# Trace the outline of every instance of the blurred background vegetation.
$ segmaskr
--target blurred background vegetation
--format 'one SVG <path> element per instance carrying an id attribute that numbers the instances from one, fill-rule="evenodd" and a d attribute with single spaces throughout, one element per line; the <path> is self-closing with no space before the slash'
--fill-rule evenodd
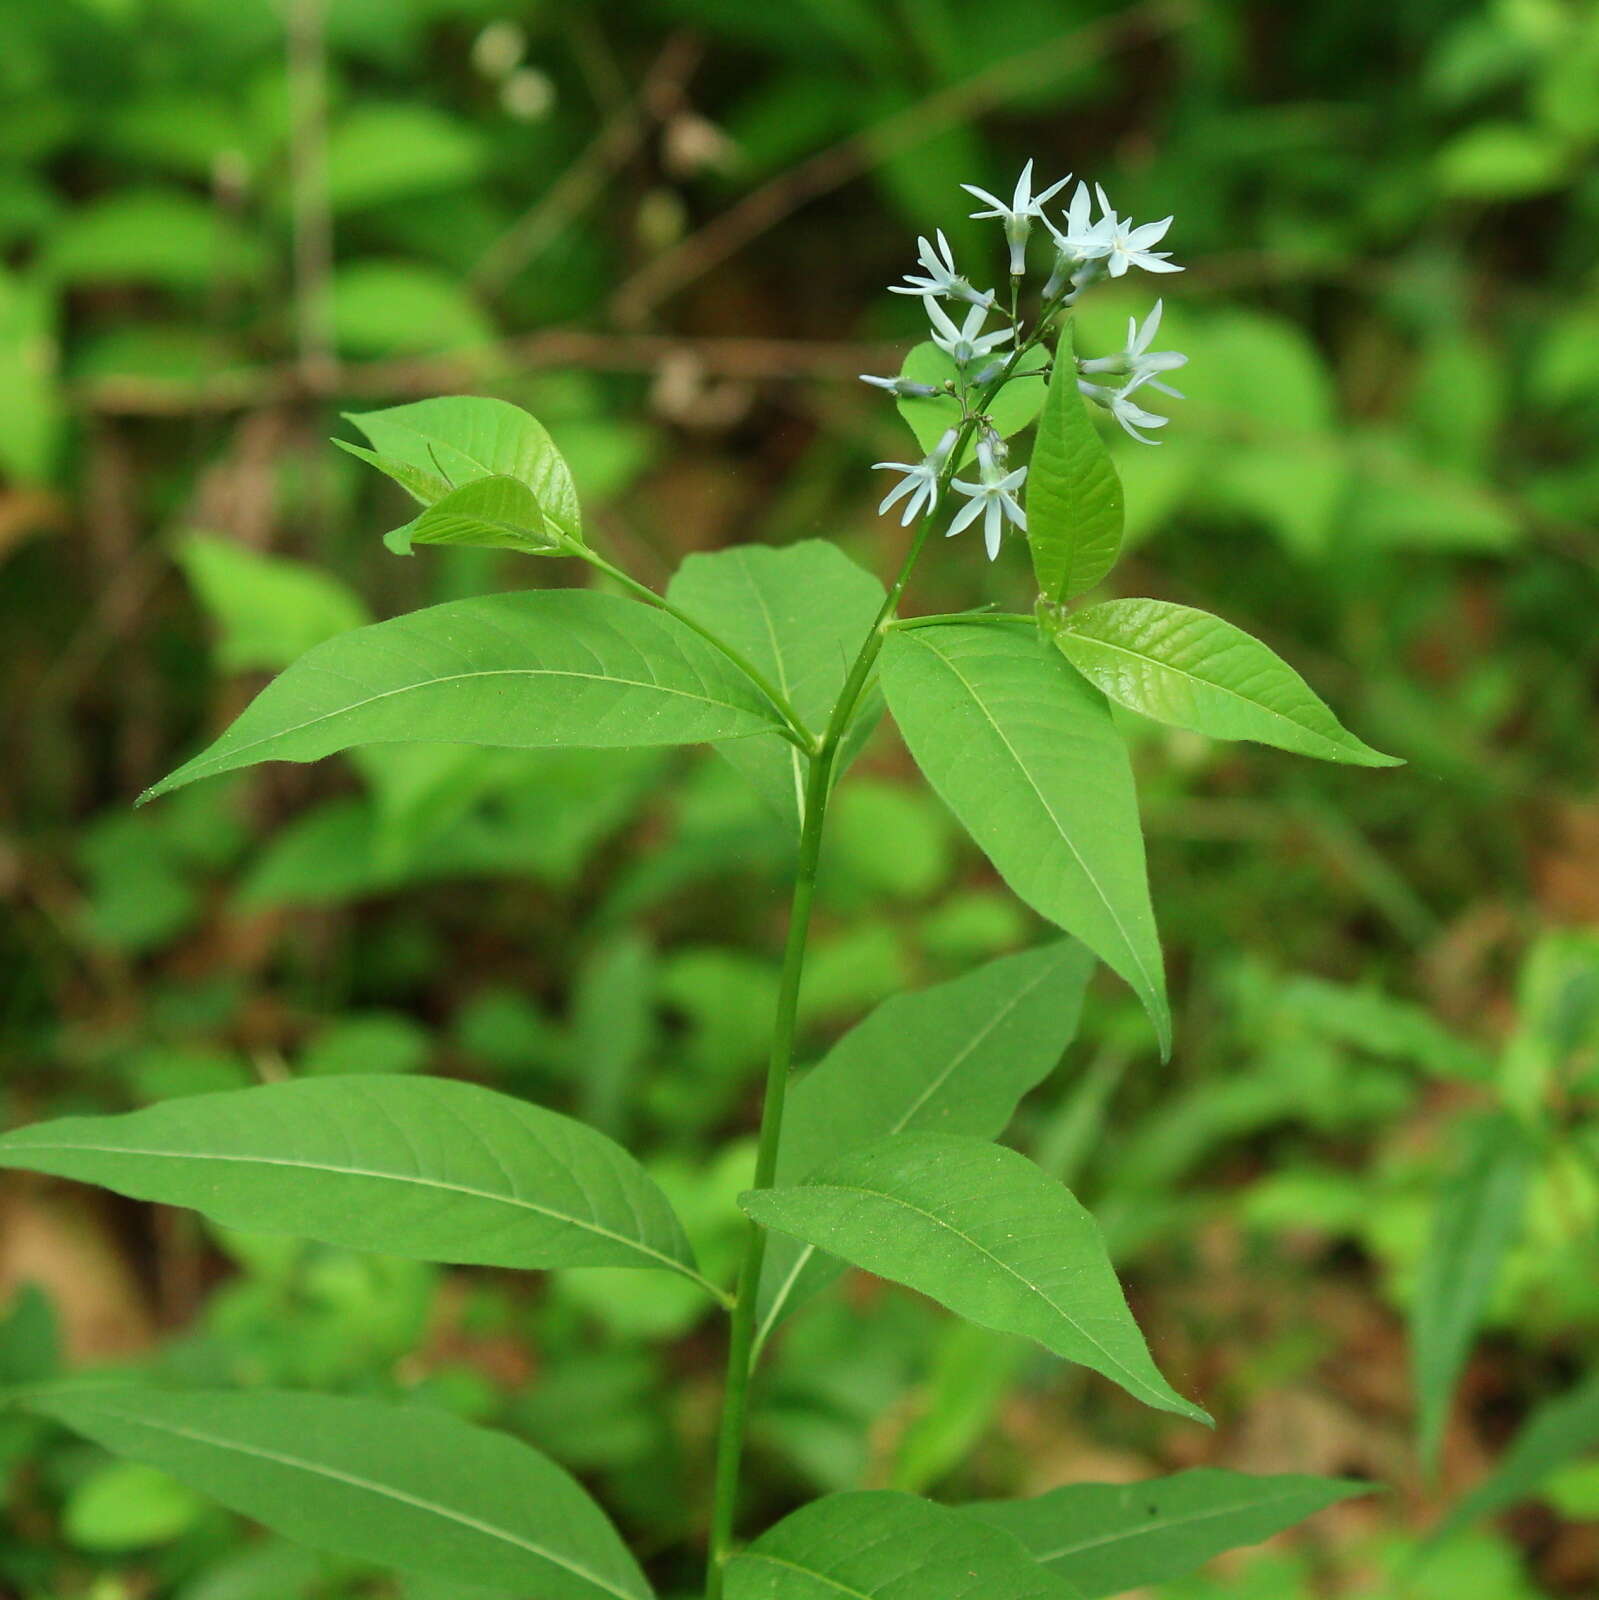
<path id="1" fill-rule="evenodd" d="M 0 1117 L 5 1124 L 304 1073 L 428 1070 L 470 1076 L 588 1116 L 640 1150 L 725 1271 L 774 989 L 788 838 L 713 756 L 390 749 L 202 785 L 135 815 L 129 803 L 299 650 L 363 619 L 497 587 L 563 580 L 496 550 L 387 555 L 399 493 L 326 445 L 340 411 L 458 390 L 503 395 L 540 415 L 575 468 L 593 538 L 654 583 L 691 550 L 825 535 L 881 572 L 904 536 L 875 515 L 871 460 L 904 455 L 902 425 L 853 375 L 895 370 L 920 308 L 882 293 L 936 224 L 975 261 L 960 179 L 1006 188 L 1023 158 L 1102 181 L 1122 212 L 1177 216 L 1164 342 L 1191 354 L 1165 445 L 1120 444 L 1137 553 L 1122 571 L 1133 591 L 1202 604 L 1267 637 L 1371 740 L 1411 763 L 1380 777 L 1145 728 L 1138 749 L 1156 897 L 1180 1010 L 1176 1061 L 1161 1068 L 1130 997 L 1098 985 L 1062 1070 L 1025 1107 L 1016 1137 L 1104 1218 L 1162 1366 L 1220 1419 L 1213 1437 L 865 1281 L 809 1310 L 777 1348 L 756 1421 L 756 1515 L 834 1487 L 898 1485 L 961 1499 L 1204 1465 L 1368 1475 L 1393 1487 L 1168 1594 L 1187 1600 L 1354 1596 L 1505 1600 L 1599 1593 L 1599 1463 L 1574 1456 L 1416 1563 L 1416 1537 L 1501 1459 L 1507 1438 L 1599 1356 L 1599 807 L 1594 792 L 1599 390 L 1599 7 L 1587 0 L 983 0 L 226 0 L 7 0 L 0 14 L 0 578 L 5 779 L 0 788 Z M 599 1485 L 668 1592 L 686 1592 L 705 1507 L 719 1340 L 672 1280 L 586 1271 L 527 1283 L 238 1234 L 54 1183 L 0 1185 L 0 1383 L 111 1361 L 206 1381 L 402 1394 L 523 1433 Z M 347 1600 L 402 1591 L 268 1540 L 162 1477 L 18 1417 L 0 1415 L 0 1594 L 104 1600 Z M 875 1001 L 1038 937 L 882 733 L 839 800 L 803 1014 L 811 1054 Z M 1416 1464 L 1405 1316 L 1435 1209 L 1484 1114 L 1504 1103 L 1556 1126 L 1432 1478 Z M 1019 568 L 950 544 L 923 565 L 916 608 L 1028 602 Z M 1129 306 L 1107 292 L 1084 311 L 1084 345 L 1110 348 Z"/>

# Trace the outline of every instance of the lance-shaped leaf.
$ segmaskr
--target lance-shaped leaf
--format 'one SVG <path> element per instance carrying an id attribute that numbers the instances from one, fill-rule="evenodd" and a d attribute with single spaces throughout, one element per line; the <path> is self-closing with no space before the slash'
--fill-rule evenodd
<path id="1" fill-rule="evenodd" d="M 477 479 L 503 475 L 518 480 L 530 490 L 554 530 L 569 539 L 582 540 L 581 518 L 574 484 L 567 464 L 541 423 L 520 408 L 504 401 L 482 397 L 458 396 L 430 399 L 367 413 L 346 413 L 347 418 L 365 433 L 375 453 L 365 458 L 397 480 L 426 504 L 441 497 L 431 492 L 440 480 L 451 490 Z"/>
<path id="2" fill-rule="evenodd" d="M 778 1523 L 731 1560 L 726 1569 L 726 1600 L 936 1600 L 1077 1600 L 1071 1585 L 1031 1560 L 1017 1539 L 960 1512 L 898 1491 L 863 1491 L 829 1495 L 807 1505 Z"/>
<path id="3" fill-rule="evenodd" d="M 800 1185 L 749 1192 L 740 1201 L 753 1220 L 807 1242 L 866 1270 L 918 1290 L 979 1325 L 1031 1338 L 1059 1356 L 1098 1371 L 1149 1405 L 1208 1423 L 1207 1414 L 1175 1392 L 1158 1371 L 1130 1312 L 1096 1222 L 1071 1194 L 1019 1153 L 967 1136 L 909 1132 L 884 1139 L 829 1162 Z"/>
<path id="4" fill-rule="evenodd" d="M 1031 454 L 1027 490 L 1028 538 L 1040 594 L 1051 605 L 1061 605 L 1094 587 L 1114 567 L 1123 539 L 1124 503 L 1121 482 L 1078 388 L 1070 330 L 1063 333 Z"/>
<path id="5" fill-rule="evenodd" d="M 1042 371 L 1049 363 L 1048 351 L 1040 346 L 1020 357 L 1015 370 L 984 411 L 1000 437 L 1010 437 L 1031 424 L 1044 404 L 1046 387 Z M 963 417 L 961 405 L 952 395 L 939 394 L 931 397 L 899 397 L 897 408 L 914 433 L 924 454 L 931 452 L 948 429 L 959 427 Z M 905 357 L 899 376 L 937 390 L 959 377 L 954 361 L 936 345 L 928 340 L 913 347 Z M 974 459 L 976 436 L 965 445 L 962 464 Z M 1008 359 L 1008 351 L 996 353 L 995 362 Z"/>
<path id="6" fill-rule="evenodd" d="M 447 742 L 515 748 L 648 746 L 742 737 L 779 725 L 761 693 L 724 656 L 677 619 L 638 602 L 580 590 L 535 590 L 450 602 L 338 636 L 309 651 L 265 688 L 218 740 L 140 797 L 144 801 L 198 779 L 268 760 L 311 761 L 354 745 L 397 742 Z"/>
<path id="7" fill-rule="evenodd" d="M 514 549 L 534 555 L 560 555 L 571 547 L 552 533 L 533 491 L 517 479 L 500 475 L 472 481 L 446 493 L 412 521 L 384 535 L 385 545 L 397 554 L 411 554 L 414 544 L 457 545 Z"/>
<path id="8" fill-rule="evenodd" d="M 1424 1463 L 1430 1468 L 1435 1464 L 1454 1390 L 1474 1336 L 1496 1288 L 1502 1263 L 1520 1231 L 1525 1197 L 1535 1163 L 1535 1151 L 1519 1124 L 1507 1115 L 1487 1119 L 1474 1128 L 1463 1163 L 1439 1192 L 1431 1239 L 1420 1267 L 1411 1318 L 1412 1360 L 1418 1399 L 1420 1448 Z"/>
<path id="9" fill-rule="evenodd" d="M 576 1266 L 661 1267 L 698 1279 L 684 1232 L 664 1195 L 625 1149 L 577 1121 L 475 1085 L 447 1079 L 376 1074 L 305 1079 L 176 1099 L 123 1115 L 67 1118 L 17 1129 L 0 1138 L 0 1166 L 33 1170 L 100 1185 L 139 1199 L 194 1208 L 226 1226 L 252 1231 L 294 1234 L 350 1248 L 430 1260 L 528 1269 Z"/>
<path id="10" fill-rule="evenodd" d="M 688 557 L 671 579 L 667 599 L 736 647 L 792 704 L 802 721 L 815 733 L 826 728 L 850 666 L 874 624 L 886 596 L 881 584 L 829 542 L 806 541 L 780 548 L 750 545 Z M 798 831 L 808 764 L 795 745 L 774 735 L 721 746 L 718 752 L 748 778 L 763 798 Z M 875 724 L 881 705 L 875 694 L 864 695 L 834 773 L 837 777 Z"/>
<path id="11" fill-rule="evenodd" d="M 1524 1425 L 1494 1471 L 1459 1503 L 1429 1537 L 1429 1543 L 1442 1541 L 1470 1522 L 1496 1513 L 1535 1492 L 1557 1468 L 1599 1447 L 1599 1373 L 1593 1373 L 1568 1393 L 1540 1407 Z"/>
<path id="12" fill-rule="evenodd" d="M 789 1092 L 777 1169 L 779 1184 L 798 1183 L 836 1155 L 890 1134 L 925 1131 L 993 1138 L 1008 1124 L 1020 1099 L 1053 1069 L 1075 1032 L 1092 959 L 1075 941 L 1062 940 L 1042 948 L 999 958 L 957 979 L 885 1001 L 844 1037 Z M 763 1342 L 780 1317 L 838 1276 L 839 1264 L 811 1246 L 778 1234 L 768 1241 L 760 1291 L 760 1337 Z"/>
<path id="13" fill-rule="evenodd" d="M 1030 1499 L 977 1503 L 967 1513 L 1017 1536 L 1033 1558 L 1073 1584 L 1087 1600 L 1170 1581 L 1188 1575 L 1222 1552 L 1262 1541 L 1341 1500 L 1370 1492 L 1370 1486 L 1359 1482 L 1300 1475 L 1258 1476 L 1216 1469 L 1201 1469 L 1130 1484 L 1073 1484 Z"/>
<path id="14" fill-rule="evenodd" d="M 472 1426 L 434 1407 L 285 1391 L 185 1392 L 124 1388 L 87 1389 L 29 1398 L 29 1406 L 118 1454 L 149 1464 L 284 1535 L 315 1548 L 392 1568 L 562 1600 L 649 1600 L 650 1587 L 606 1516 L 571 1475 L 531 1447 L 504 1434 Z"/>
<path id="15" fill-rule="evenodd" d="M 921 770 L 1020 898 L 1092 949 L 1135 989 L 1153 1020 L 1163 1053 L 1170 1051 L 1170 1020 L 1130 762 L 1103 697 L 1028 626 L 950 624 L 891 631 L 884 643 L 881 672 L 889 706 Z"/>
<path id="16" fill-rule="evenodd" d="M 1122 599 L 1087 608 L 1066 618 L 1054 637 L 1071 663 L 1111 699 L 1154 719 L 1216 738 L 1254 740 L 1320 759 L 1369 766 L 1397 766 L 1399 760 L 1376 751 L 1347 731 L 1297 672 L 1260 641 L 1226 621 L 1197 609 L 1150 599 Z"/>

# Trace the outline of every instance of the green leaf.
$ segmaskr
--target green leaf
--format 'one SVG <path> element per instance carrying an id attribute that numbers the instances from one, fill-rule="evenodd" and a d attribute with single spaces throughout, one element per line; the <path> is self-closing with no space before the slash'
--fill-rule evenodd
<path id="1" fill-rule="evenodd" d="M 346 440 L 335 438 L 330 441 L 338 448 L 378 469 L 397 482 L 422 505 L 430 506 L 451 492 L 451 485 L 435 472 L 425 472 L 403 461 L 383 455 Z M 386 540 L 394 538 L 392 533 Z"/>
<path id="2" fill-rule="evenodd" d="M 828 1495 L 807 1505 L 775 1525 L 730 1561 L 726 1570 L 726 1600 L 928 1600 L 972 1600 L 1074 1600 L 1075 1590 L 1031 1560 L 1016 1539 L 959 1512 L 897 1491 L 864 1491 Z"/>
<path id="3" fill-rule="evenodd" d="M 1496 1513 L 1534 1493 L 1556 1469 L 1599 1446 L 1599 1373 L 1595 1373 L 1565 1395 L 1542 1406 L 1523 1427 L 1494 1472 L 1460 1502 L 1428 1538 L 1429 1544 L 1441 1542 L 1469 1523 Z"/>
<path id="4" fill-rule="evenodd" d="M 307 1545 L 384 1566 L 452 1577 L 466 1584 L 505 1585 L 552 1600 L 649 1600 L 649 1586 L 608 1520 L 574 1478 L 532 1448 L 509 1436 L 477 1428 L 430 1407 L 286 1391 L 184 1392 L 132 1389 L 84 1389 L 29 1399 L 29 1406 L 119 1454 L 153 1466 L 231 1508 Z"/>
<path id="5" fill-rule="evenodd" d="M 1062 605 L 1095 586 L 1113 568 L 1121 547 L 1124 524 L 1124 501 L 1119 477 L 1078 388 L 1070 330 L 1063 334 L 1032 451 L 1027 487 L 1028 538 L 1040 594 L 1051 605 Z"/>
<path id="6" fill-rule="evenodd" d="M 1121 599 L 1094 606 L 1068 616 L 1053 636 L 1062 653 L 1105 695 L 1148 717 L 1216 738 L 1253 740 L 1320 759 L 1369 766 L 1400 765 L 1349 733 L 1297 673 L 1263 643 L 1232 624 L 1198 609 L 1150 599 Z"/>
<path id="7" fill-rule="evenodd" d="M 829 542 L 805 541 L 781 548 L 747 545 L 688 557 L 671 578 L 667 599 L 705 626 L 713 627 L 785 695 L 811 731 L 822 732 L 842 689 L 848 669 L 875 622 L 886 597 L 882 585 Z M 808 763 L 794 745 L 774 735 L 723 746 L 719 751 L 798 832 Z M 881 710 L 874 695 L 864 698 L 852 731 L 856 750 Z"/>
<path id="8" fill-rule="evenodd" d="M 56 228 L 44 259 L 45 270 L 56 280 L 73 285 L 146 282 L 170 289 L 201 291 L 256 274 L 261 262 L 260 235 L 238 228 L 221 208 L 174 186 L 137 189 L 124 188 L 73 208 Z"/>
<path id="9" fill-rule="evenodd" d="M 358 103 L 332 126 L 327 151 L 329 196 L 336 210 L 347 211 L 471 185 L 485 166 L 488 150 L 482 137 L 473 126 L 414 101 L 389 104 Z"/>
<path id="10" fill-rule="evenodd" d="M 832 1157 L 890 1134 L 928 1131 L 993 1138 L 1005 1129 L 1019 1100 L 1054 1068 L 1075 1032 L 1091 962 L 1081 945 L 1064 939 L 1046 947 L 994 960 L 952 981 L 888 999 L 846 1035 L 790 1090 L 776 1174 L 780 1185 L 802 1181 Z M 768 1240 L 759 1296 L 761 1341 L 783 1315 L 837 1276 L 839 1265 L 809 1245 L 781 1236 Z"/>
<path id="11" fill-rule="evenodd" d="M 333 326 L 339 351 L 351 357 L 366 358 L 488 350 L 497 334 L 493 322 L 457 277 L 436 267 L 413 261 L 376 259 L 343 263 L 334 272 L 329 288 Z"/>
<path id="12" fill-rule="evenodd" d="M 801 1239 L 875 1274 L 917 1289 L 981 1326 L 1029 1337 L 1054 1353 L 1104 1374 L 1146 1404 L 1208 1423 L 1206 1413 L 1177 1394 L 1156 1369 L 1125 1300 L 1096 1222 L 1070 1193 L 1017 1152 L 969 1136 L 907 1132 L 888 1137 L 829 1162 L 799 1186 L 749 1192 L 740 1201 L 754 1221 Z"/>
<path id="13" fill-rule="evenodd" d="M 1126 1485 L 1076 1483 L 1027 1500 L 984 1502 L 968 1507 L 969 1514 L 1017 1536 L 1035 1560 L 1071 1582 L 1090 1600 L 1185 1577 L 1224 1551 L 1258 1543 L 1341 1500 L 1370 1492 L 1370 1486 L 1353 1481 L 1293 1475 L 1263 1477 L 1215 1469 L 1200 1469 Z"/>
<path id="14" fill-rule="evenodd" d="M 676 619 L 639 602 L 578 590 L 534 590 L 451 602 L 343 634 L 311 650 L 266 687 L 218 740 L 141 796 L 144 801 L 193 781 L 267 760 L 312 761 L 340 750 L 371 743 L 446 742 L 516 748 L 649 746 L 735 738 L 772 729 L 777 721 L 759 692 L 720 653 Z"/>
<path id="15" fill-rule="evenodd" d="M 63 1509 L 62 1530 L 76 1549 L 106 1553 L 123 1552 L 169 1543 L 187 1531 L 205 1509 L 203 1501 L 189 1488 L 159 1470 L 137 1462 L 112 1462 L 77 1484 Z"/>
<path id="16" fill-rule="evenodd" d="M 368 620 L 362 602 L 340 581 L 308 564 L 282 557 L 266 555 L 227 539 L 194 532 L 177 543 L 175 557 L 218 632 L 217 664 L 227 672 L 281 668 L 326 639 L 358 627 Z"/>
<path id="17" fill-rule="evenodd" d="M 1040 346 L 1022 357 L 1016 372 L 997 393 L 985 413 L 1002 437 L 1011 437 L 1032 423 L 1045 402 L 1045 382 L 1039 374 L 1049 364 L 1049 352 Z M 958 428 L 963 418 L 959 402 L 951 396 L 941 395 L 930 397 L 901 397 L 896 401 L 899 412 L 911 428 L 924 453 L 931 452 L 948 428 Z M 937 389 L 958 376 L 954 360 L 929 340 L 909 350 L 899 376 Z M 975 439 L 966 444 L 960 465 L 974 458 Z"/>
<path id="18" fill-rule="evenodd" d="M 556 530 L 575 541 L 582 538 L 580 509 L 568 466 L 543 426 L 527 412 L 505 401 L 485 397 L 459 396 L 430 399 L 367 413 L 345 413 L 347 419 L 362 430 L 379 456 L 456 487 L 476 479 L 504 475 L 525 483 Z M 381 469 L 396 475 L 388 464 Z"/>
<path id="19" fill-rule="evenodd" d="M 1163 1054 L 1169 1053 L 1171 1026 L 1130 763 L 1103 697 L 1030 628 L 951 623 L 889 632 L 880 666 L 885 694 L 907 744 L 922 770 L 1019 898 L 1094 950 L 1135 989 L 1152 1018 Z"/>
<path id="20" fill-rule="evenodd" d="M 1411 1316 L 1412 1361 L 1418 1400 L 1420 1450 L 1429 1470 L 1435 1465 L 1454 1390 L 1475 1334 L 1497 1286 L 1501 1265 L 1520 1232 L 1524 1203 L 1535 1163 L 1534 1151 L 1517 1121 L 1502 1115 L 1484 1120 L 1474 1129 L 1464 1164 L 1439 1191 L 1430 1243 L 1421 1264 Z"/>
<path id="21" fill-rule="evenodd" d="M 138 1199 L 193 1208 L 229 1228 L 303 1236 L 342 1247 L 424 1260 L 530 1269 L 582 1266 L 660 1267 L 695 1277 L 692 1251 L 668 1202 L 631 1156 L 602 1135 L 569 1118 L 471 1084 L 431 1077 L 349 1075 L 308 1078 L 174 1100 L 122 1115 L 67 1118 L 23 1127 L 0 1137 L 0 1165 L 93 1183 Z"/>
<path id="22" fill-rule="evenodd" d="M 514 549 L 537 555 L 559 555 L 568 547 L 547 530 L 547 520 L 533 492 L 518 479 L 499 475 L 470 482 L 447 492 L 412 521 L 386 535 L 383 543 L 396 554 L 411 554 L 413 544 L 456 545 Z"/>

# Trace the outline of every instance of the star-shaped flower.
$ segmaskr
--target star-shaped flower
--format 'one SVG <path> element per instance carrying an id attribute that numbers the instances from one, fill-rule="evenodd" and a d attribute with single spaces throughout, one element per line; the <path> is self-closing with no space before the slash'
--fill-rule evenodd
<path id="1" fill-rule="evenodd" d="M 935 236 L 937 243 L 937 252 L 925 237 L 918 237 L 918 262 L 925 272 L 923 277 L 907 273 L 904 285 L 890 285 L 890 292 L 959 299 L 986 308 L 993 306 L 994 291 L 976 291 L 968 280 L 957 272 L 950 247 L 942 230 L 937 230 Z"/>
<path id="2" fill-rule="evenodd" d="M 940 475 L 957 436 L 957 429 L 948 429 L 930 454 L 919 463 L 885 462 L 873 463 L 874 469 L 898 470 L 903 476 L 878 505 L 879 515 L 885 514 L 901 497 L 907 497 L 900 523 L 907 528 L 920 515 L 933 509 L 937 501 Z"/>
<path id="3" fill-rule="evenodd" d="M 989 310 L 984 305 L 973 305 L 959 329 L 933 296 L 924 296 L 924 304 L 933 327 L 932 340 L 962 369 L 973 361 L 987 356 L 1011 341 L 1014 336 L 1014 329 L 1004 329 L 985 334 L 981 332 Z"/>
<path id="4" fill-rule="evenodd" d="M 1146 438 L 1138 428 L 1158 428 L 1167 425 L 1169 419 L 1145 410 L 1129 397 L 1146 383 L 1153 383 L 1150 374 L 1146 373 L 1113 390 L 1079 379 L 1078 388 L 1085 396 L 1108 409 L 1113 417 L 1128 434 L 1142 443 L 1157 445 L 1162 441 Z M 1153 384 L 1154 387 L 1166 388 L 1164 385 Z M 1167 389 L 1168 394 L 1177 392 Z"/>
<path id="5" fill-rule="evenodd" d="M 1025 247 L 1034 219 L 1043 217 L 1042 206 L 1071 180 L 1070 174 L 1036 195 L 1031 192 L 1033 162 L 1029 159 L 1018 178 L 1011 201 L 1007 203 L 980 187 L 969 184 L 960 185 L 970 194 L 986 203 L 989 209 L 970 214 L 973 219 L 1001 219 L 1010 249 L 1010 272 L 1017 278 L 1025 273 Z"/>
<path id="6" fill-rule="evenodd" d="M 1130 217 L 1122 218 L 1111 208 L 1102 188 L 1096 184 L 1095 190 L 1102 212 L 1101 218 L 1084 238 L 1079 253 L 1087 258 L 1103 258 L 1110 277 L 1122 277 L 1132 265 L 1158 274 L 1184 270 L 1169 261 L 1169 252 L 1158 252 L 1150 249 L 1164 237 L 1174 218 L 1170 216 L 1157 222 L 1134 226 Z"/>
<path id="7" fill-rule="evenodd" d="M 1158 299 L 1141 327 L 1133 316 L 1129 318 L 1127 342 L 1122 354 L 1079 361 L 1079 371 L 1086 373 L 1124 373 L 1140 384 L 1147 382 L 1151 388 L 1178 398 L 1183 398 L 1180 392 L 1157 379 L 1156 375 L 1179 368 L 1187 362 L 1187 356 L 1176 351 L 1150 352 L 1149 347 L 1159 327 L 1163 309 L 1163 301 Z"/>
<path id="8" fill-rule="evenodd" d="M 956 479 L 950 487 L 967 498 L 969 503 L 957 513 L 946 533 L 952 538 L 982 515 L 986 550 L 990 561 L 997 559 L 1002 540 L 1004 524 L 1007 520 L 1023 533 L 1027 528 L 1026 514 L 1014 496 L 1028 474 L 1026 465 L 1006 474 L 987 441 L 978 445 L 980 481 L 976 484 Z"/>

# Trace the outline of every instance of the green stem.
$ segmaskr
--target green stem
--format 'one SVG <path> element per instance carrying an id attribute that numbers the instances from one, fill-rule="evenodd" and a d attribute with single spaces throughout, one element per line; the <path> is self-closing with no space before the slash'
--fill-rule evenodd
<path id="1" fill-rule="evenodd" d="M 686 612 L 587 546 L 575 540 L 563 541 L 569 553 L 607 575 L 639 598 L 671 615 L 713 646 L 744 674 L 768 700 L 783 719 L 782 736 L 809 756 L 818 750 L 819 740 L 806 725 L 786 696 L 737 649 Z"/>
<path id="2" fill-rule="evenodd" d="M 787 1085 L 791 1069 L 799 992 L 836 743 L 829 742 L 812 758 L 805 794 L 805 811 L 762 1112 L 754 1184 L 755 1188 L 769 1188 L 775 1179 Z M 765 1255 L 766 1231 L 751 1221 L 746 1224 L 747 1236 L 732 1315 L 726 1383 L 717 1452 L 706 1600 L 720 1600 L 724 1567 L 731 1550 L 747 1418 L 759 1285 Z"/>
<path id="3" fill-rule="evenodd" d="M 769 1188 L 775 1179 L 788 1081 L 792 1066 L 797 1008 L 826 811 L 837 753 L 931 528 L 981 413 L 1048 327 L 1055 305 L 1047 306 L 1031 337 L 1019 344 L 973 406 L 969 406 L 942 472 L 934 509 L 922 517 L 897 575 L 852 666 L 822 737 L 800 745 L 810 758 L 799 851 L 759 1133 L 754 1188 Z M 722 1600 L 725 1564 L 732 1552 L 756 1342 L 758 1291 L 766 1251 L 766 1230 L 749 1221 L 732 1314 L 723 1407 L 717 1446 L 705 1600 Z M 574 551 L 694 627 L 760 684 L 759 675 L 724 644 L 648 590 L 591 553 Z M 781 708 L 782 698 L 767 688 L 768 696 Z"/>

